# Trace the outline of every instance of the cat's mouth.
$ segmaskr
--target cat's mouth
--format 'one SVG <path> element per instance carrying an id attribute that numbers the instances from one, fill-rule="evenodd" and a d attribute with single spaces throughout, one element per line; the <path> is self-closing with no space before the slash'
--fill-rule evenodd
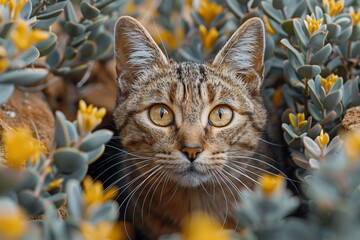
<path id="1" fill-rule="evenodd" d="M 196 169 L 196 168 L 192 163 L 189 167 L 182 171 L 177 173 L 176 176 L 174 176 L 177 182 L 181 185 L 187 187 L 195 187 L 199 186 L 203 183 L 209 181 L 210 177 L 209 174 L 207 174 Z"/>

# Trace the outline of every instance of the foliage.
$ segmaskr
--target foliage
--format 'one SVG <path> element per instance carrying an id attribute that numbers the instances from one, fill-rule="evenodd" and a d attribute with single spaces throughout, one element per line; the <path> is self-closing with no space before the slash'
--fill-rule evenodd
<path id="1" fill-rule="evenodd" d="M 114 21 L 124 11 L 140 19 L 151 32 L 155 40 L 168 55 L 179 61 L 204 62 L 214 57 L 238 26 L 251 17 L 262 17 L 266 28 L 265 77 L 264 99 L 272 99 L 270 108 L 281 115 L 283 138 L 289 149 L 291 158 L 298 167 L 296 172 L 309 207 L 308 215 L 304 218 L 287 217 L 300 205 L 300 200 L 285 189 L 285 182 L 282 176 L 264 176 L 259 179 L 260 185 L 252 193 L 243 191 L 243 203 L 237 212 L 238 224 L 236 231 L 227 232 L 223 239 L 358 239 L 360 220 L 359 192 L 360 176 L 360 132 L 355 132 L 340 137 L 341 121 L 347 109 L 360 105 L 360 1 L 310 0 L 225 0 L 200 0 L 196 1 L 174 0 L 156 0 L 143 12 L 145 0 L 130 1 L 126 0 L 73 1 L 67 0 L 0 0 L 0 105 L 5 103 L 16 87 L 26 90 L 42 89 L 60 78 L 68 82 L 75 77 L 77 86 L 81 87 L 88 79 L 95 61 L 109 61 L 112 56 L 113 35 L 112 30 Z M 104 116 L 105 112 L 81 101 L 76 122 L 69 122 L 61 112 L 56 112 L 55 147 L 46 153 L 24 129 L 17 129 L 19 143 L 27 139 L 34 144 L 27 153 L 16 155 L 10 137 L 7 146 L 10 161 L 19 168 L 26 163 L 25 169 L 0 168 L 0 236 L 27 239 L 75 239 L 81 236 L 86 239 L 120 239 L 119 233 L 114 232 L 117 208 L 116 203 L 110 200 L 114 195 L 112 188 L 103 194 L 103 187 L 87 178 L 82 188 L 79 183 L 84 179 L 89 165 L 103 153 L 105 143 L 113 136 L 111 132 L 102 129 L 92 132 Z M 221 226 L 202 215 L 198 215 L 199 223 L 191 222 L 185 227 L 184 233 L 166 237 L 177 239 L 209 238 L 221 233 Z M 66 203 L 68 214 L 63 221 L 55 210 Z M 44 213 L 44 221 L 28 222 L 26 218 Z"/>

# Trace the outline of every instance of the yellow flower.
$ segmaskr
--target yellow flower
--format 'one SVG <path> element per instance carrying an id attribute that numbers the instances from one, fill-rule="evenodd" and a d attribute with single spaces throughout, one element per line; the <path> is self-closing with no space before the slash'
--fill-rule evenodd
<path id="1" fill-rule="evenodd" d="M 323 130 L 321 130 L 321 132 L 319 136 L 317 138 L 319 145 L 324 149 L 325 149 L 330 140 L 330 138 L 328 134 L 326 132 L 325 135 Z"/>
<path id="2" fill-rule="evenodd" d="M 298 131 L 299 131 L 307 124 L 307 120 L 305 120 L 305 114 L 303 113 L 297 113 L 296 117 L 295 114 L 291 113 L 289 113 L 289 120 L 293 128 L 294 128 Z"/>
<path id="3" fill-rule="evenodd" d="M 79 129 L 82 135 L 83 135 L 89 132 L 99 125 L 102 121 L 102 120 L 106 113 L 106 109 L 105 108 L 101 108 L 99 109 L 91 104 L 88 107 L 84 100 L 80 100 L 79 103 L 79 108 L 77 114 L 77 118 Z"/>
<path id="4" fill-rule="evenodd" d="M 354 11 L 350 13 L 352 18 L 353 24 L 353 26 L 357 26 L 360 21 L 360 9 L 358 9 L 357 13 Z"/>
<path id="5" fill-rule="evenodd" d="M 203 19 L 206 24 L 210 24 L 221 12 L 222 10 L 222 6 L 216 3 L 212 3 L 208 1 L 210 0 L 201 0 L 200 5 L 197 10 L 198 15 Z"/>
<path id="6" fill-rule="evenodd" d="M 21 51 L 25 50 L 31 46 L 39 42 L 46 40 L 50 35 L 50 33 L 45 31 L 39 30 L 33 30 L 29 27 L 25 21 L 18 21 L 16 28 L 12 34 L 12 39 L 17 48 Z"/>
<path id="7" fill-rule="evenodd" d="M 23 7 L 27 2 L 29 0 L 18 0 L 18 1 L 15 8 L 14 13 L 13 19 L 16 20 L 18 19 L 18 16 L 20 12 Z"/>
<path id="8" fill-rule="evenodd" d="M 7 52 L 5 48 L 6 47 L 0 46 L 0 73 L 4 72 L 8 67 L 9 63 L 7 57 Z"/>
<path id="9" fill-rule="evenodd" d="M 259 179 L 260 187 L 262 191 L 262 193 L 266 196 L 270 196 L 282 189 L 283 189 L 285 185 L 285 181 L 284 178 L 281 177 L 276 175 L 265 174 Z"/>
<path id="10" fill-rule="evenodd" d="M 0 5 L 6 5 L 6 3 L 10 2 L 8 1 L 10 0 L 0 0 Z"/>
<path id="11" fill-rule="evenodd" d="M 194 213 L 186 219 L 182 234 L 182 239 L 185 240 L 230 240 L 231 238 L 230 234 L 223 230 L 221 225 L 213 219 L 206 215 L 202 213 Z"/>
<path id="12" fill-rule="evenodd" d="M 136 9 L 136 5 L 135 5 L 134 1 L 129 1 L 126 5 L 124 11 L 126 14 L 130 15 L 134 14 Z"/>
<path id="13" fill-rule="evenodd" d="M 345 149 L 349 159 L 353 161 L 355 160 L 359 160 L 360 158 L 360 129 L 359 129 L 352 131 L 347 134 L 344 139 L 344 143 Z"/>
<path id="14" fill-rule="evenodd" d="M 332 15 L 332 17 L 336 15 L 343 9 L 344 5 L 344 1 L 342 0 L 335 2 L 335 0 L 323 0 L 322 2 L 323 6 L 327 12 L 328 12 L 331 17 Z"/>
<path id="15" fill-rule="evenodd" d="M 199 26 L 199 31 L 201 40 L 206 52 L 210 52 L 211 50 L 218 38 L 219 34 L 216 28 L 211 28 L 209 32 L 204 25 L 200 25 L 202 26 Z"/>
<path id="16" fill-rule="evenodd" d="M 37 161 L 42 153 L 46 152 L 44 145 L 38 140 L 33 137 L 29 129 L 25 128 L 17 128 L 13 131 L 5 131 L 3 138 L 3 142 L 6 164 L 11 167 L 19 169 L 25 166 L 27 161 L 31 159 L 34 161 Z"/>
<path id="17" fill-rule="evenodd" d="M 272 101 L 275 107 L 280 107 L 283 103 L 283 99 L 281 87 L 277 87 L 274 92 L 272 97 Z"/>
<path id="18" fill-rule="evenodd" d="M 323 20 L 323 18 L 322 18 L 318 20 L 317 20 L 313 14 L 311 16 L 307 15 L 306 17 L 306 21 L 304 21 L 310 34 L 311 35 L 321 27 Z"/>
<path id="19" fill-rule="evenodd" d="M 125 240 L 125 237 L 123 233 L 122 228 L 119 224 L 112 224 L 108 222 L 104 221 L 102 221 L 94 225 L 88 222 L 82 222 L 80 225 L 80 230 L 85 240 L 100 240 L 98 239 L 105 240 Z"/>
<path id="20" fill-rule="evenodd" d="M 12 204 L 10 205 L 12 206 L 0 206 L 1 209 L 0 214 L 0 239 L 18 239 L 22 237 L 26 233 L 27 225 L 27 220 L 25 214 L 18 208 Z"/>
<path id="21" fill-rule="evenodd" d="M 48 190 L 56 188 L 60 188 L 62 183 L 64 182 L 64 179 L 62 178 L 58 178 L 60 179 L 57 179 L 53 181 L 48 184 Z"/>
<path id="22" fill-rule="evenodd" d="M 335 84 L 338 79 L 338 75 L 332 74 L 330 75 L 326 78 L 327 79 L 323 78 L 321 79 L 321 83 L 326 93 L 328 93 L 331 89 L 334 84 Z"/>
<path id="23" fill-rule="evenodd" d="M 159 43 L 164 42 L 168 46 L 168 50 L 171 51 L 172 51 L 178 47 L 181 43 L 185 36 L 184 29 L 181 27 L 176 28 L 176 29 L 174 33 L 169 31 L 165 29 L 160 29 L 158 34 L 154 35 L 155 36 L 154 38 L 155 42 L 159 44 Z"/>
<path id="24" fill-rule="evenodd" d="M 263 18 L 267 32 L 272 35 L 276 34 L 276 32 L 271 25 L 269 20 L 268 17 L 264 15 Z"/>
<path id="25" fill-rule="evenodd" d="M 84 180 L 83 179 L 84 199 L 86 204 L 88 205 L 99 204 L 114 198 L 117 194 L 117 192 L 116 188 L 110 188 L 106 193 L 102 192 L 104 191 L 102 183 L 98 181 L 93 182 L 92 178 L 90 176 L 86 176 Z"/>

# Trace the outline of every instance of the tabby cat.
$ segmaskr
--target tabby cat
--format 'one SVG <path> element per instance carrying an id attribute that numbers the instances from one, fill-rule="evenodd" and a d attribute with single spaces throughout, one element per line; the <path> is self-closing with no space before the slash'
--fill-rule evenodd
<path id="1" fill-rule="evenodd" d="M 212 62 L 201 64 L 186 62 L 179 63 L 168 59 L 141 24 L 131 17 L 121 17 L 117 22 L 115 29 L 116 70 L 119 89 L 117 106 L 114 112 L 114 118 L 119 131 L 121 146 L 125 151 L 119 172 L 118 184 L 122 214 L 125 219 L 133 222 L 139 239 L 157 239 L 163 235 L 181 231 L 181 227 L 185 217 L 193 212 L 200 211 L 205 212 L 222 223 L 225 228 L 234 228 L 236 224 L 234 209 L 241 201 L 241 191 L 245 189 L 252 190 L 260 174 L 270 170 L 269 164 L 258 157 L 259 140 L 266 124 L 266 115 L 261 90 L 263 76 L 264 40 L 264 27 L 260 18 L 253 18 L 245 22 L 233 35 Z"/>

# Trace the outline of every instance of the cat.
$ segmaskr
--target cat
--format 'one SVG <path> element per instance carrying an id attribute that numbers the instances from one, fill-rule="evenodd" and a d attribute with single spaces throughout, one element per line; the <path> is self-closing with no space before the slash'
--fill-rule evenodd
<path id="1" fill-rule="evenodd" d="M 139 239 L 157 239 L 163 235 L 180 232 L 184 219 L 192 213 L 199 211 L 204 212 L 223 224 L 225 228 L 236 228 L 236 221 L 234 208 L 241 203 L 241 191 L 253 189 L 260 175 L 267 171 L 272 171 L 269 157 L 259 161 L 259 140 L 266 128 L 267 116 L 261 90 L 263 81 L 265 37 L 263 21 L 258 18 L 251 18 L 241 25 L 211 62 L 201 64 L 189 62 L 176 62 L 167 58 L 144 27 L 136 19 L 126 16 L 118 19 L 115 28 L 115 44 L 116 70 L 119 93 L 116 107 L 114 111 L 114 120 L 119 131 L 119 137 L 124 154 L 116 183 L 119 189 L 120 203 L 124 219 L 132 222 Z"/>

